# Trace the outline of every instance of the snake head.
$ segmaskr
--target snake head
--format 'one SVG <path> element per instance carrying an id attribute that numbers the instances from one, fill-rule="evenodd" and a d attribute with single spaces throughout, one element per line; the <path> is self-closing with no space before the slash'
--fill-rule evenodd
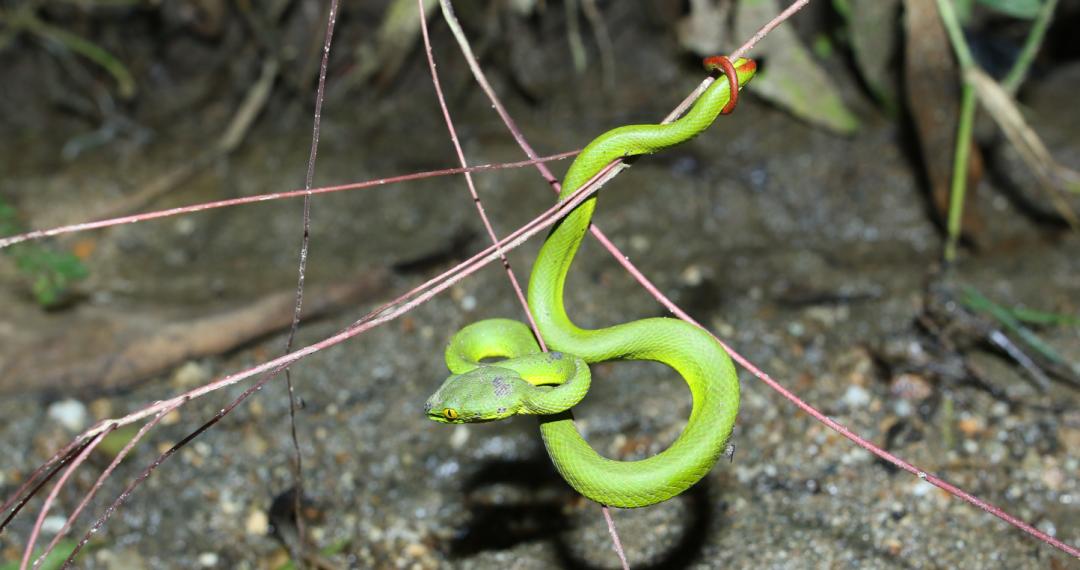
<path id="1" fill-rule="evenodd" d="M 512 416 L 521 409 L 524 392 L 532 387 L 514 371 L 496 366 L 484 366 L 462 374 L 450 376 L 427 401 L 424 407 L 425 413 L 429 419 L 442 423 L 475 423 L 500 420 Z"/>

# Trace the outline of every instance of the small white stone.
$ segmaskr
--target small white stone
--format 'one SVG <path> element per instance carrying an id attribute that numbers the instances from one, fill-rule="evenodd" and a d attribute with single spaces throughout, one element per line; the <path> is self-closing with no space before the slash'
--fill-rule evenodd
<path id="1" fill-rule="evenodd" d="M 211 375 L 208 367 L 195 361 L 187 361 L 176 369 L 170 380 L 170 384 L 177 389 L 188 389 L 202 384 L 209 380 Z"/>
<path id="2" fill-rule="evenodd" d="M 871 396 L 868 391 L 861 387 L 856 385 L 850 385 L 841 400 L 850 408 L 862 408 L 869 404 L 871 400 Z"/>
<path id="3" fill-rule="evenodd" d="M 54 535 L 60 532 L 63 528 L 66 522 L 66 517 L 59 515 L 47 516 L 42 523 L 41 531 L 46 534 L 50 535 Z"/>
<path id="4" fill-rule="evenodd" d="M 256 509 L 249 513 L 245 522 L 245 528 L 248 534 L 253 535 L 260 536 L 267 535 L 269 528 L 269 521 L 267 513 L 261 510 Z"/>
<path id="5" fill-rule="evenodd" d="M 222 513 L 230 516 L 239 513 L 241 509 L 241 505 L 239 503 L 232 499 L 231 495 L 227 495 L 222 497 L 219 502 L 219 507 Z"/>
<path id="6" fill-rule="evenodd" d="M 537 8 L 537 4 L 536 0 L 511 0 L 508 5 L 513 9 L 515 13 L 521 16 L 530 16 Z"/>
<path id="7" fill-rule="evenodd" d="M 684 285 L 691 286 L 696 286 L 701 284 L 704 280 L 704 275 L 701 266 L 694 264 L 685 268 L 680 277 Z"/>
<path id="8" fill-rule="evenodd" d="M 203 457 L 209 456 L 212 452 L 212 447 L 207 443 L 203 441 L 197 441 L 192 446 L 195 452 L 199 455 Z"/>
<path id="9" fill-rule="evenodd" d="M 1047 520 L 1043 520 L 1036 525 L 1038 529 L 1049 535 L 1053 537 L 1057 535 L 1057 530 L 1055 524 L 1051 521 Z"/>
<path id="10" fill-rule="evenodd" d="M 627 444 L 628 438 L 623 434 L 617 434 L 613 439 L 612 443 L 609 447 L 609 453 L 612 455 L 617 455 L 619 450 L 623 449 Z"/>
<path id="11" fill-rule="evenodd" d="M 70 431 L 77 432 L 83 430 L 86 424 L 88 414 L 86 406 L 81 402 L 73 399 L 69 399 L 56 402 L 49 406 L 47 413 L 49 417 Z"/>
<path id="12" fill-rule="evenodd" d="M 920 481 L 913 485 L 910 490 L 911 494 L 918 497 L 922 497 L 927 495 L 936 488 L 933 485 L 925 481 Z"/>
<path id="13" fill-rule="evenodd" d="M 450 444 L 452 449 L 459 450 L 463 448 L 468 441 L 470 436 L 470 433 L 467 427 L 463 425 L 457 425 L 453 431 L 450 438 Z"/>
<path id="14" fill-rule="evenodd" d="M 436 468 L 435 473 L 438 477 L 446 478 L 455 475 L 460 470 L 460 466 L 458 462 L 453 460 L 449 460 L 441 464 Z"/>
<path id="15" fill-rule="evenodd" d="M 192 218 L 185 216 L 179 219 L 175 225 L 176 232 L 182 235 L 191 235 L 196 229 L 196 224 Z"/>
<path id="16" fill-rule="evenodd" d="M 203 552 L 198 557 L 198 563 L 203 567 L 211 568 L 217 566 L 219 561 L 219 557 L 217 553 L 209 552 Z"/>

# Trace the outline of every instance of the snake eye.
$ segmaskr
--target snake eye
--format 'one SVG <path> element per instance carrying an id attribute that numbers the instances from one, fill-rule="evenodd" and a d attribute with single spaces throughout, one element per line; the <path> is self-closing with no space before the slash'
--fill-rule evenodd
<path id="1" fill-rule="evenodd" d="M 445 408 L 443 411 L 443 416 L 450 420 L 456 420 L 459 416 L 458 412 L 452 408 Z"/>

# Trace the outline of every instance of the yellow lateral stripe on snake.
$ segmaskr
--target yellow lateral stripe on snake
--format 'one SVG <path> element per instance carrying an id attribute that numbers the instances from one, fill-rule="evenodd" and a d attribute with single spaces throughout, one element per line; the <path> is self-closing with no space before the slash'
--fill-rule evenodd
<path id="1" fill-rule="evenodd" d="M 428 418 L 447 423 L 490 421 L 516 414 L 538 414 L 546 448 L 561 475 L 581 494 L 601 504 L 625 508 L 651 505 L 678 495 L 704 476 L 723 453 L 738 411 L 739 385 L 733 364 L 724 350 L 707 332 L 675 318 L 649 318 L 595 330 L 580 329 L 568 317 L 563 302 L 566 275 L 589 225 L 596 203 L 595 195 L 577 207 L 552 230 L 541 249 L 529 281 L 528 300 L 531 312 L 551 353 L 541 353 L 526 324 L 506 319 L 491 319 L 469 325 L 455 335 L 447 349 L 446 361 L 453 374 L 425 404 Z M 590 381 L 587 364 L 612 360 L 651 360 L 673 367 L 687 382 L 694 402 L 686 428 L 668 449 L 641 461 L 614 461 L 598 455 L 578 433 L 568 410 L 584 396 Z M 710 86 L 685 116 L 667 125 L 628 125 L 611 130 L 594 139 L 575 160 L 564 178 L 560 200 L 565 199 L 609 163 L 618 158 L 649 154 L 688 140 L 707 128 L 730 100 L 730 82 L 723 77 Z M 734 63 L 740 89 L 757 70 L 753 61 L 741 59 Z M 508 359 L 490 364 L 482 360 L 495 357 Z"/>

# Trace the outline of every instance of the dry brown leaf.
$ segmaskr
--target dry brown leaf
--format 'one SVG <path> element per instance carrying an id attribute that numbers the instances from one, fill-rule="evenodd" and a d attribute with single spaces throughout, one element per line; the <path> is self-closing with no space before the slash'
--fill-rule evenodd
<path id="1" fill-rule="evenodd" d="M 1016 102 L 999 84 L 980 69 L 974 68 L 967 73 L 967 81 L 974 86 L 978 100 L 992 116 L 1028 166 L 1035 174 L 1046 189 L 1055 208 L 1069 223 L 1075 229 L 1080 229 L 1080 221 L 1070 206 L 1057 192 L 1061 190 L 1080 192 L 1080 173 L 1057 162 L 1035 132 L 1027 123 L 1020 111 Z"/>
<path id="2" fill-rule="evenodd" d="M 227 352 L 292 324 L 295 291 L 287 290 L 268 295 L 237 308 L 180 322 L 169 322 L 163 318 L 127 312 L 109 313 L 86 312 L 59 331 L 30 341 L 24 346 L 0 346 L 0 393 L 58 390 L 75 393 L 90 390 L 118 390 L 165 371 L 188 360 Z M 385 288 L 387 276 L 385 271 L 372 271 L 337 285 L 310 288 L 305 293 L 304 319 L 310 319 L 325 315 L 338 308 L 370 300 Z"/>
<path id="3" fill-rule="evenodd" d="M 959 120 L 960 82 L 959 70 L 945 30 L 938 13 L 934 0 L 905 0 L 906 55 L 905 60 L 906 93 L 907 103 L 913 120 L 930 189 L 932 205 L 939 222 L 947 219 L 954 161 L 956 132 Z M 981 176 L 982 158 L 978 148 L 972 145 L 969 165 L 967 193 L 962 221 L 962 235 L 978 243 L 984 231 L 984 224 L 977 210 L 976 190 Z"/>

